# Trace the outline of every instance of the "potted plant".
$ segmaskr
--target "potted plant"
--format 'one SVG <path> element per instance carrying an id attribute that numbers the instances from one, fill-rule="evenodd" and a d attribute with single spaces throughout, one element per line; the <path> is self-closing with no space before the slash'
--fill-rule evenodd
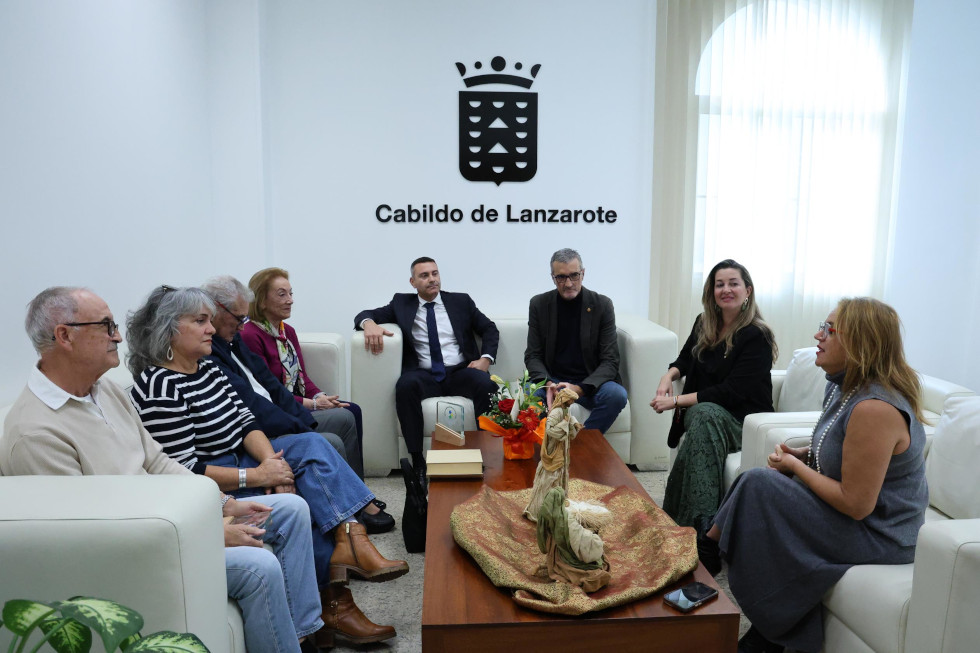
<path id="1" fill-rule="evenodd" d="M 4 604 L 0 628 L 5 627 L 15 635 L 8 650 L 12 653 L 23 653 L 30 637 L 39 628 L 43 636 L 31 649 L 25 649 L 31 653 L 39 650 L 46 642 L 56 653 L 88 653 L 92 646 L 94 630 L 101 638 L 106 652 L 123 651 L 127 653 L 155 652 L 164 653 L 208 653 L 208 649 L 194 634 L 163 631 L 143 637 L 139 632 L 144 624 L 143 618 L 138 612 L 110 600 L 78 596 L 65 601 L 56 601 L 48 603 L 18 599 L 8 601 Z"/>

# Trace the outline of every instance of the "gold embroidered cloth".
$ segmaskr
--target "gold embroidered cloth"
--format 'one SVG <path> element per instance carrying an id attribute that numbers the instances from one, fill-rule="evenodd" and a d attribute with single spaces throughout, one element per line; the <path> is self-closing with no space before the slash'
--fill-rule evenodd
<path id="1" fill-rule="evenodd" d="M 450 519 L 454 540 L 472 556 L 494 585 L 513 589 L 513 599 L 521 606 L 545 612 L 576 615 L 622 605 L 651 595 L 695 569 L 698 563 L 694 529 L 677 526 L 661 509 L 644 497 L 626 487 L 613 488 L 574 478 L 570 482 L 569 495 L 576 500 L 599 499 L 613 514 L 613 521 L 601 530 L 612 577 L 607 586 L 590 594 L 568 584 L 551 581 L 544 569 L 545 555 L 539 552 L 536 540 L 536 525 L 522 516 L 522 510 L 529 500 L 531 489 L 508 492 L 498 492 L 486 486 L 477 494 L 454 509 Z"/>

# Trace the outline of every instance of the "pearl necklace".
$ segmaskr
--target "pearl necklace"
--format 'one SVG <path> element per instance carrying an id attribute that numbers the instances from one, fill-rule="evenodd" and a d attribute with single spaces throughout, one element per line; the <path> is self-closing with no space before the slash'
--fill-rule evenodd
<path id="1" fill-rule="evenodd" d="M 839 392 L 839 387 L 835 387 L 833 391 L 825 403 L 821 414 L 811 433 L 811 446 L 807 458 L 807 465 L 815 469 L 818 473 L 822 473 L 821 466 L 819 460 L 819 453 L 826 435 L 844 410 L 855 393 L 854 388 L 844 396 L 840 406 L 832 418 L 823 430 L 814 447 L 813 443 L 818 424 Z"/>

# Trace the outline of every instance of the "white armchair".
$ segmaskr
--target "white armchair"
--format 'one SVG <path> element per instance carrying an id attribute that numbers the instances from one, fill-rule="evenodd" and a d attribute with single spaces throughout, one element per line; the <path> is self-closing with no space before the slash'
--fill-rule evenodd
<path id="1" fill-rule="evenodd" d="M 646 469 L 665 468 L 668 461 L 666 437 L 669 426 L 669 415 L 657 415 L 647 404 L 655 393 L 660 376 L 677 354 L 677 335 L 646 319 L 628 315 L 618 315 L 617 322 L 621 363 L 620 373 L 628 393 L 628 403 L 605 436 L 624 461 Z M 351 344 L 351 399 L 362 406 L 364 418 L 364 465 L 367 474 L 385 474 L 397 467 L 399 458 L 407 455 L 395 412 L 395 384 L 401 373 L 403 338 L 397 325 L 385 324 L 395 335 L 386 339 L 383 354 L 375 355 L 365 351 L 363 331 L 355 331 Z M 500 340 L 496 360 L 491 372 L 507 380 L 519 379 L 525 368 L 523 359 L 527 337 L 527 317 L 522 317 L 493 318 L 500 332 Z M 423 404 L 425 420 L 424 434 L 434 430 L 437 401 L 441 399 L 464 405 L 465 429 L 476 429 L 476 419 L 471 402 L 461 397 L 428 398 Z M 577 416 L 583 422 L 588 411 L 576 406 Z M 431 438 L 425 437 L 425 447 Z"/>
<path id="2" fill-rule="evenodd" d="M 14 598 L 53 601 L 83 595 L 111 599 L 139 611 L 145 619 L 144 634 L 164 630 L 195 633 L 213 653 L 245 653 L 242 617 L 236 604 L 227 598 L 223 535 L 214 483 L 207 478 L 190 476 L 103 476 L 79 477 L 23 476 L 0 478 L 0 584 L 0 604 Z M 10 633 L 0 630 L 0 648 L 7 649 Z"/>
<path id="3" fill-rule="evenodd" d="M 819 417 L 826 383 L 824 372 L 815 365 L 815 347 L 796 350 L 789 366 L 786 371 L 772 370 L 774 412 L 750 414 L 743 420 L 742 451 L 728 455 L 725 472 L 725 488 L 729 487 L 737 475 L 746 469 L 767 466 L 767 457 L 781 441 L 795 447 L 808 445 L 812 429 Z M 920 374 L 920 394 L 927 436 L 931 437 L 947 399 L 960 396 L 973 396 L 973 392 L 966 388 L 938 378 Z"/>
<path id="4" fill-rule="evenodd" d="M 861 565 L 852 567 L 824 597 L 825 653 L 911 653 L 975 651 L 980 640 L 980 621 L 975 618 L 980 601 L 980 477 L 976 471 L 980 466 L 980 398 L 964 387 L 920 374 L 923 409 L 927 422 L 927 452 L 926 465 L 930 496 L 925 525 L 919 531 L 915 563 L 906 565 Z M 743 449 L 738 471 L 766 464 L 766 457 L 780 441 L 799 447 L 807 444 L 818 413 L 797 412 L 747 416 L 743 429 Z"/>

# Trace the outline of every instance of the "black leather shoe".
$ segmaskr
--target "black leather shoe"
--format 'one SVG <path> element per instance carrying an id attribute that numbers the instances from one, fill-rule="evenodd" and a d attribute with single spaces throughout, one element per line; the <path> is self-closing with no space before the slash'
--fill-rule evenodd
<path id="1" fill-rule="evenodd" d="M 392 530 L 395 525 L 395 519 L 389 514 L 382 510 L 375 514 L 371 514 L 362 509 L 357 518 L 365 527 L 368 534 L 375 534 L 384 533 Z"/>
<path id="2" fill-rule="evenodd" d="M 785 647 L 767 640 L 753 625 L 738 642 L 737 653 L 784 653 Z"/>
<path id="3" fill-rule="evenodd" d="M 387 508 L 387 504 L 385 502 L 375 498 L 376 499 L 372 499 L 371 503 L 373 503 L 378 509 L 383 511 Z"/>
<path id="4" fill-rule="evenodd" d="M 711 518 L 706 518 L 697 530 L 697 544 L 698 556 L 707 571 L 714 577 L 720 573 L 722 566 L 718 542 L 708 537 L 706 533 L 710 526 L 711 522 Z"/>

